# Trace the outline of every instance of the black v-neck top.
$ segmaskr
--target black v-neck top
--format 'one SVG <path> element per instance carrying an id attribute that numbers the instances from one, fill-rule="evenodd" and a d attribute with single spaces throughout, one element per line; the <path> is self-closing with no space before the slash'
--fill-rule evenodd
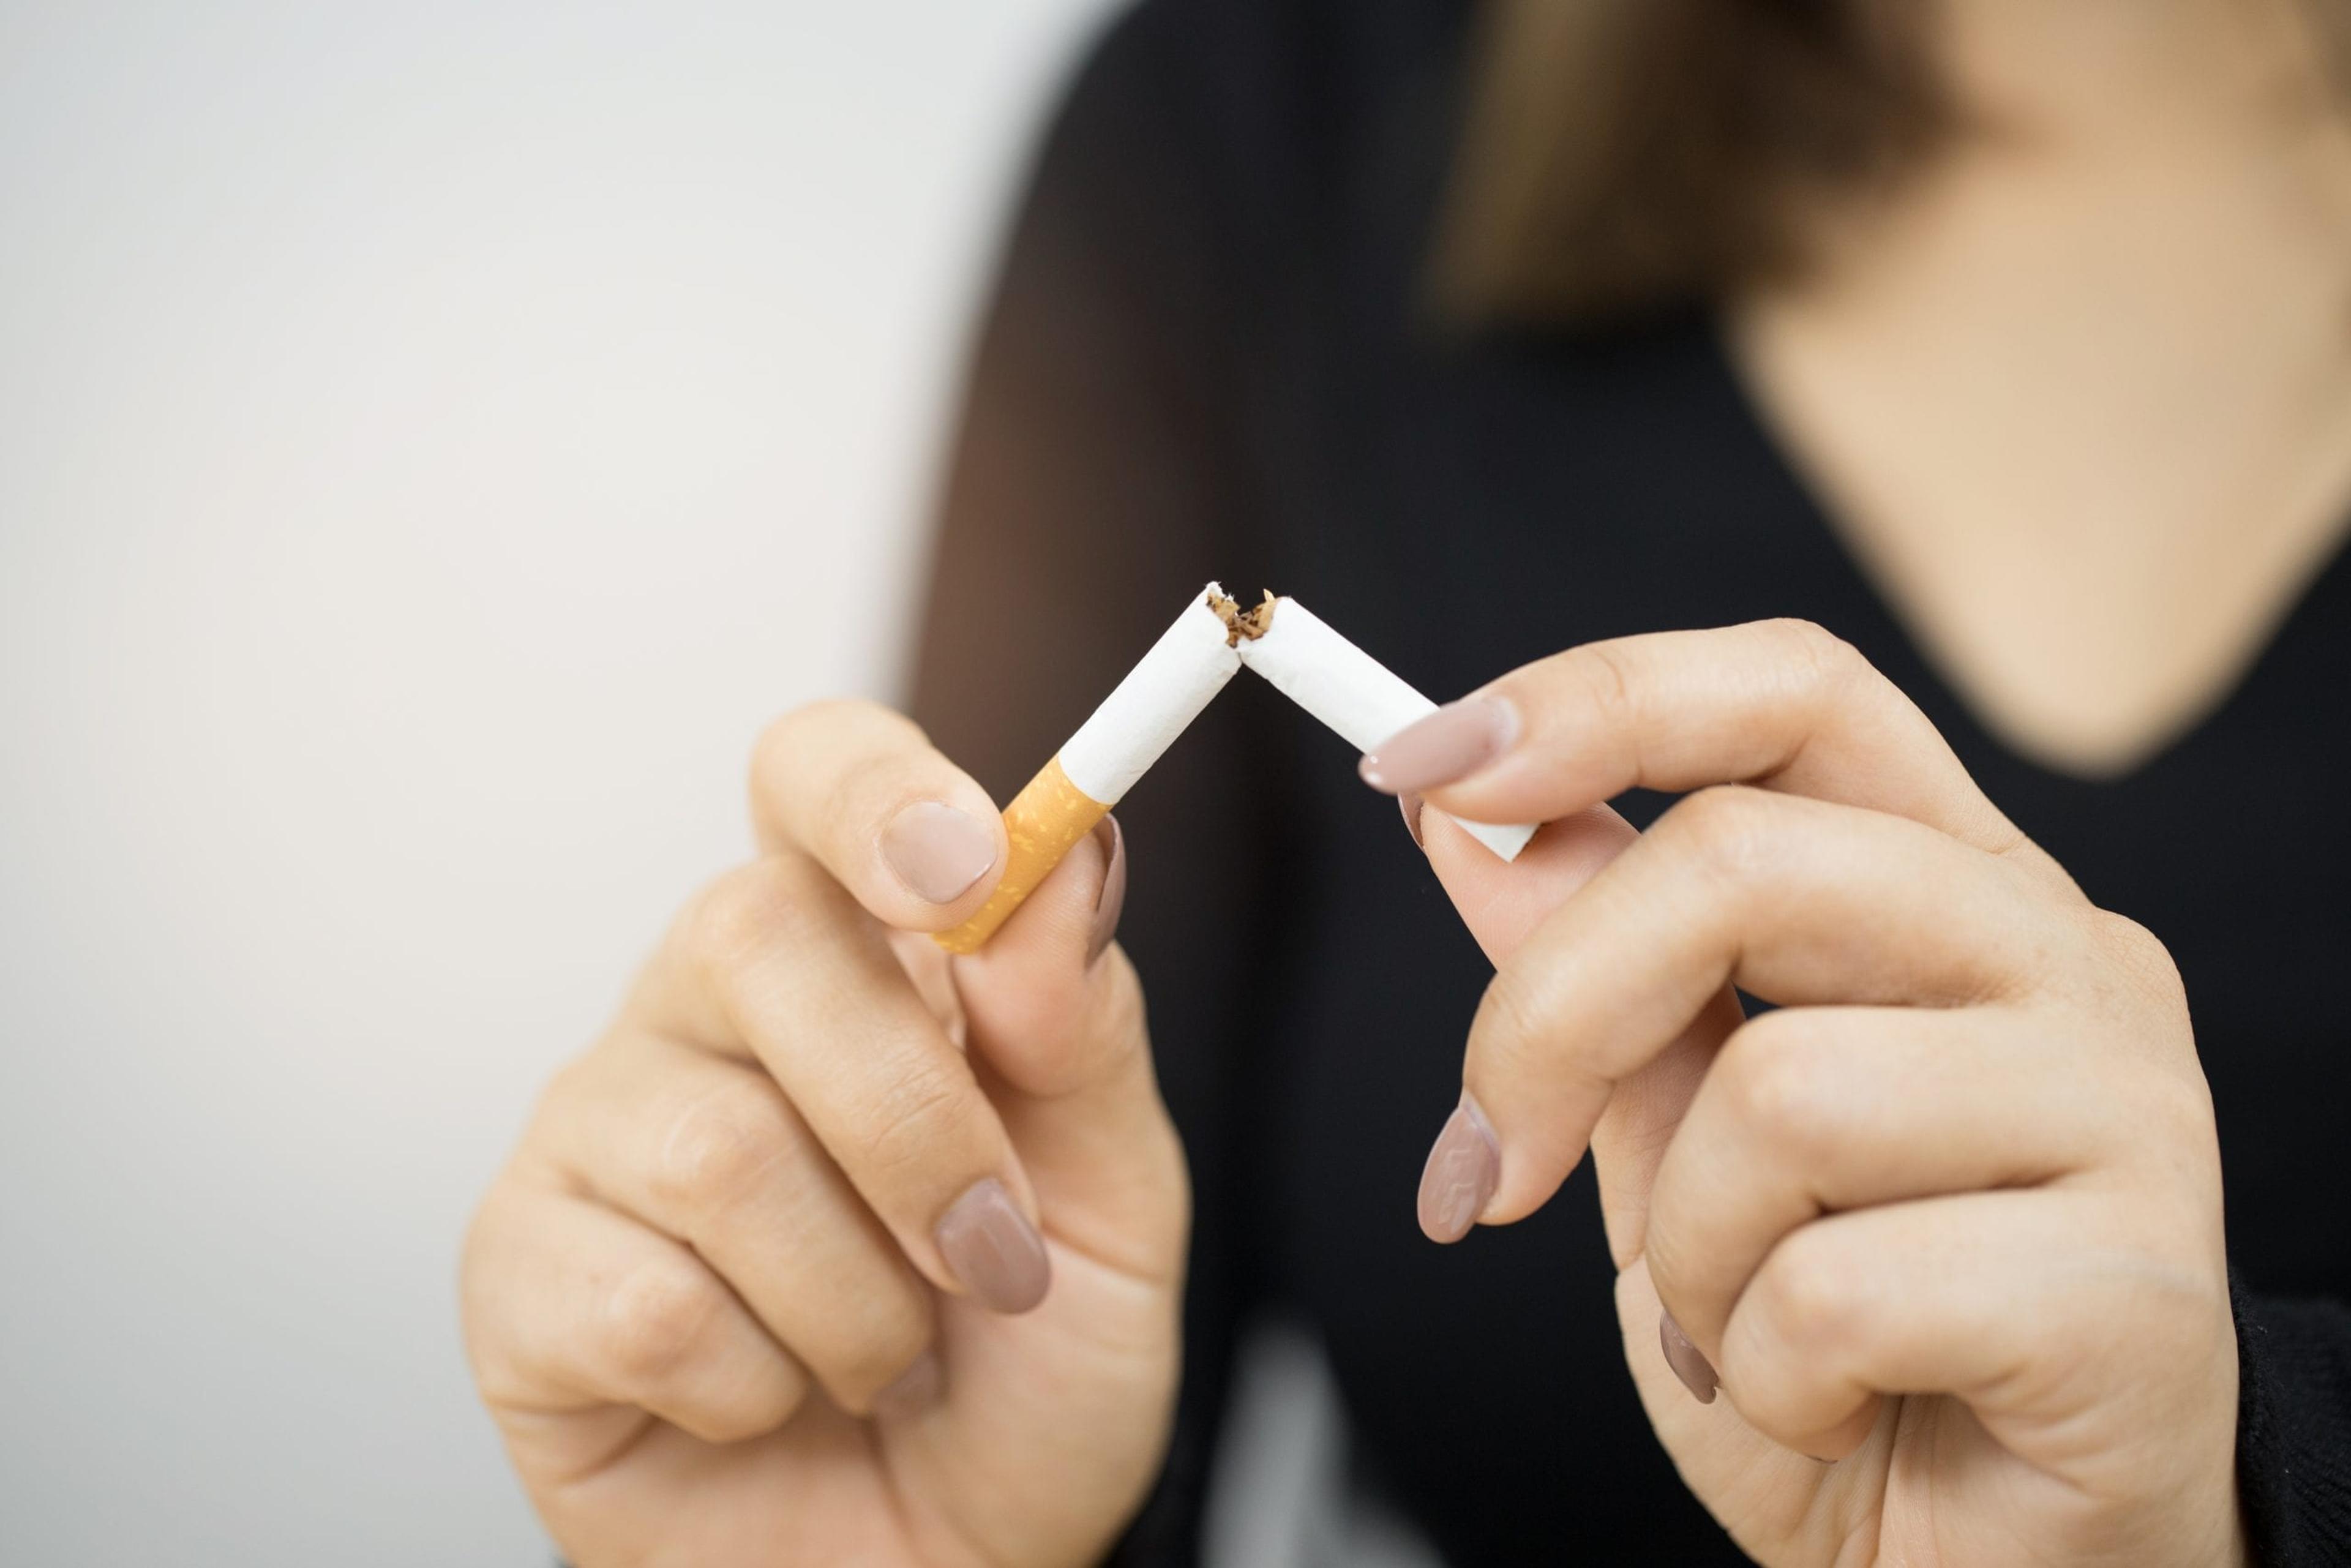
<path id="1" fill-rule="evenodd" d="M 2338 978 L 2351 961 L 2351 559 L 2323 570 L 2245 677 L 2197 727 L 2122 779 L 2086 782 L 2026 761 L 1989 734 L 1922 659 L 1759 421 L 1702 313 L 1597 340 L 1529 329 L 1450 341 L 1420 327 L 1419 282 L 1458 115 L 1466 5 L 1455 0 L 1153 0 L 1117 23 L 1075 83 L 1043 146 L 980 337 L 946 486 L 914 706 L 936 740 L 1008 799 L 1206 579 L 1295 592 L 1440 699 L 1559 647 L 1604 636 L 1794 614 L 1848 638 L 1926 709 L 1991 798 L 2104 904 L 2151 927 L 2183 968 L 2221 1129 L 2246 1371 L 2240 1472 L 2265 1562 L 2351 1562 L 2351 1222 L 2346 1213 L 2351 1035 Z M 1252 682 L 1238 682 L 1121 808 L 1134 867 L 1123 937 L 1145 978 L 1162 1080 L 1191 1155 L 1197 1206 L 1182 1416 L 1167 1474 L 1121 1552 L 1136 1563 L 1188 1561 L 1238 1334 L 1265 1316 L 1301 1320 L 1327 1347 L 1353 1424 L 1355 1469 L 1425 1529 L 1451 1563 L 1707 1563 L 1741 1559 L 1677 1479 L 1638 1406 L 1622 1360 L 1589 1166 L 1534 1219 L 1439 1249 L 1418 1234 L 1413 1198 L 1426 1149 L 1457 1098 L 1462 1039 L 1489 971 L 1385 801 L 1357 784 L 1347 748 Z"/>

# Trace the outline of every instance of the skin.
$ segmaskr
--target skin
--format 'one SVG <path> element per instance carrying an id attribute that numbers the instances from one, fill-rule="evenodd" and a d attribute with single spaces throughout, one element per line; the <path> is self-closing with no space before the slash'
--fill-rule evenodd
<path id="1" fill-rule="evenodd" d="M 994 873 L 946 904 L 922 900 L 885 867 L 883 828 L 907 803 L 940 801 L 997 822 L 985 793 L 901 717 L 864 705 L 834 703 L 789 716 L 762 742 L 751 787 L 761 858 L 719 880 L 681 915 L 604 1037 L 550 1085 L 517 1151 L 482 1204 L 465 1246 L 461 1300 L 475 1375 L 535 1507 L 576 1568 L 811 1563 L 1049 1565 L 1089 1562 L 1133 1509 L 1158 1467 L 1172 1408 L 1188 1188 L 1180 1151 L 1155 1089 L 1134 970 L 1114 945 L 1088 959 L 1109 862 L 1100 839 L 1082 841 L 983 953 L 950 961 L 921 933 L 956 926 L 983 903 Z M 1050 1294 L 1033 1312 L 1002 1316 L 968 1298 L 930 1237 L 956 1196 L 987 1176 L 1001 1180 L 1042 1232 L 1053 1269 Z"/>
<path id="2" fill-rule="evenodd" d="M 2232 1476 L 2237 1376 L 2213 1119 L 2176 971 L 2151 934 L 2091 904 L 2061 869 L 1986 801 L 1924 716 L 1844 643 L 1801 622 L 1594 643 L 1520 670 L 1488 689 L 1518 734 L 1501 759 L 1426 800 L 1478 820 L 1553 820 L 1517 866 L 1502 867 L 1436 810 L 1421 815 L 1430 861 L 1499 969 L 1469 1032 L 1463 1081 L 1499 1144 L 1501 1177 L 1481 1219 L 1506 1225 L 1540 1208 L 1588 1149 L 1603 1194 L 1626 1356 L 1653 1423 L 1690 1488 L 1750 1554 L 1766 1564 L 2178 1565 L 2244 1562 Z M 1721 1398 L 1702 1405 L 1667 1364 L 1658 1332 L 1666 1310 L 1719 1373 Z M 1640 836 L 1601 803 L 1632 785 L 1689 794 Z M 1781 1006 L 1743 1022 L 1730 985 Z"/>
<path id="3" fill-rule="evenodd" d="M 1792 282 L 1729 302 L 1729 340 L 1755 400 L 1858 558 L 1942 674 L 2010 745 L 2058 768 L 2094 777 L 2126 770 L 2179 735 L 2224 696 L 2351 524 L 2351 100 L 2313 30 L 2314 8 L 2335 0 L 1942 0 L 1938 66 L 1972 131 L 1891 196 L 1815 214 L 1815 265 Z"/>
<path id="4" fill-rule="evenodd" d="M 1588 1149 L 1601 1177 L 1628 1363 L 1655 1426 L 1695 1493 L 1767 1564 L 2210 1564 L 2243 1560 L 2231 1474 L 2236 1382 L 2211 1114 L 2177 977 L 2155 936 L 2100 910 L 1983 799 L 1921 716 L 1831 635 L 1781 622 L 1574 649 L 1497 682 L 1520 740 L 1497 766 L 1428 794 L 1426 853 L 1499 971 L 1468 1039 L 1464 1077 L 1501 1155 L 1488 1224 L 1532 1213 Z M 1156 1472 L 1174 1392 L 1187 1182 L 1151 1075 L 1135 976 L 1116 948 L 1087 960 L 1104 852 L 1082 843 L 982 955 L 949 962 L 919 936 L 966 919 L 993 877 L 944 904 L 920 900 L 880 867 L 882 827 L 908 801 L 942 800 L 995 822 L 987 797 L 902 718 L 831 704 L 782 720 L 760 748 L 752 793 L 761 852 L 684 913 L 604 1038 L 555 1082 L 468 1233 L 462 1296 L 474 1372 L 536 1507 L 576 1564 L 1055 1564 L 1098 1556 Z M 1819 214 L 1822 264 L 1800 282 L 1729 303 L 1733 346 L 1759 403 L 1929 655 L 2011 744 L 2085 774 L 2127 768 L 2219 699 L 2339 535 L 2351 486 L 2351 141 L 2296 9 L 2277 1 L 2120 0 L 1945 0 L 1947 74 L 1986 127 L 1888 204 Z M 992 1175 L 1044 1232 L 1054 1282 L 1035 1312 L 1002 1317 L 967 1298 L 930 1238 L 956 1196 Z M 1444 811 L 1553 823 L 1507 873 L 1449 824 Z M 1667 1309 L 1720 1378 L 1713 1404 L 1691 1397 L 1658 1344 Z M 1600 803 L 1634 783 L 1692 793 L 1643 838 Z M 1730 984 L 1784 1005 L 1743 1022 Z"/>
<path id="5" fill-rule="evenodd" d="M 1505 1225 L 1540 1208 L 1588 1149 L 1600 1176 L 1628 1366 L 1686 1482 L 1749 1552 L 1769 1565 L 2189 1565 L 2246 1561 L 2232 1486 L 2236 1370 L 2212 1116 L 2177 976 L 2153 936 L 2096 907 L 1980 793 L 1925 717 L 1845 645 L 1815 626 L 1778 622 L 1593 644 L 1526 667 L 1479 695 L 1513 739 L 1496 759 L 1428 796 L 1418 821 L 1432 866 L 1499 967 L 1468 1035 L 1463 1081 L 1499 1146 L 1499 1180 L 1480 1218 Z M 974 787 L 901 718 L 854 705 L 788 717 L 763 747 L 753 790 L 765 854 L 699 898 L 658 952 L 607 1037 L 558 1080 L 468 1237 L 463 1293 L 475 1374 L 534 1503 L 579 1568 L 669 1563 L 1064 1563 L 1096 1558 L 1136 1505 L 1161 1457 L 1173 1395 L 1186 1183 L 1151 1075 L 1134 973 L 1114 946 L 1086 958 L 1106 861 L 1097 840 L 1081 845 L 982 955 L 950 962 L 910 931 L 956 925 L 991 882 L 929 905 L 880 870 L 882 826 L 908 801 L 972 802 Z M 1022 1197 L 1049 1239 L 1055 1281 L 1035 1312 L 1002 1317 L 965 1300 L 927 1235 L 955 1196 L 991 1176 Z M 1452 825 L 1446 813 L 1552 823 L 1509 868 Z M 1719 1374 L 1721 1396 L 1702 1405 L 1667 1363 L 1657 1328 L 1667 1310 Z M 1644 836 L 1601 803 L 1634 785 L 1688 794 Z M 1732 985 L 1782 1007 L 1743 1022 Z"/>

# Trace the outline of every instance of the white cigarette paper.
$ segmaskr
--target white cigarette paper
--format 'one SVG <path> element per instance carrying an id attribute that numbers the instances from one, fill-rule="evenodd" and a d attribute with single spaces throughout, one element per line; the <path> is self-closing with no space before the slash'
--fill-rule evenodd
<path id="1" fill-rule="evenodd" d="M 984 944 L 1083 835 L 1092 830 L 1246 664 L 1360 750 L 1370 753 L 1437 706 L 1293 600 L 1281 597 L 1243 612 L 1212 581 L 1186 609 L 1080 728 L 1003 811 L 1009 849 L 1005 872 L 986 904 L 969 921 L 934 938 L 950 952 L 971 953 Z M 1505 862 L 1513 860 L 1537 830 L 1533 825 L 1497 826 L 1458 820 L 1467 831 Z"/>
<path id="2" fill-rule="evenodd" d="M 1059 759 L 1072 786 L 1106 806 L 1115 805 L 1239 670 L 1241 663 L 1226 623 L 1210 607 L 1211 596 L 1222 598 L 1219 586 L 1212 582 L 1192 602 L 1061 749 Z"/>
<path id="3" fill-rule="evenodd" d="M 1340 735 L 1360 752 L 1375 752 L 1398 732 L 1437 709 L 1437 705 L 1290 597 L 1273 601 L 1261 634 L 1238 645 L 1239 660 Z M 1537 831 L 1537 825 L 1489 825 L 1456 818 L 1462 828 L 1505 862 L 1513 861 Z"/>
<path id="4" fill-rule="evenodd" d="M 1210 582 L 1003 812 L 1009 850 L 1005 871 L 986 904 L 966 924 L 935 936 L 950 952 L 976 952 L 1012 914 L 1075 843 L 1115 806 L 1241 667 L 1232 631 L 1210 605 L 1224 598 L 1219 585 Z"/>

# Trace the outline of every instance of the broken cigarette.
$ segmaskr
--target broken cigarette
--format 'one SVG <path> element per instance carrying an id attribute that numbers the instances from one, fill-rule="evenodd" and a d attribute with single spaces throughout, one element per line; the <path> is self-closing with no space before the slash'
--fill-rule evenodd
<path id="1" fill-rule="evenodd" d="M 934 938 L 950 953 L 971 953 L 986 943 L 1076 842 L 1098 823 L 1245 664 L 1364 753 L 1374 751 L 1396 733 L 1437 708 L 1435 704 L 1292 599 L 1267 595 L 1259 605 L 1244 611 L 1213 581 L 1182 613 L 1098 708 L 1002 812 L 1010 847 L 1005 873 L 988 900 L 969 921 Z M 1533 825 L 1497 826 L 1455 820 L 1503 861 L 1512 861 L 1537 830 Z"/>
<path id="2" fill-rule="evenodd" d="M 1005 873 L 984 906 L 965 924 L 935 936 L 952 954 L 974 952 L 994 934 L 1079 840 L 1090 831 L 1193 721 L 1240 667 L 1234 633 L 1210 605 L 1225 596 L 1213 582 L 1195 599 L 1088 719 L 1003 810 L 1009 848 Z"/>
<path id="3" fill-rule="evenodd" d="M 1270 596 L 1251 615 L 1258 617 L 1259 629 L 1239 646 L 1242 662 L 1364 753 L 1375 752 L 1403 729 L 1436 710 L 1437 705 L 1294 600 Z M 1537 831 L 1537 825 L 1489 825 L 1457 818 L 1453 821 L 1503 861 L 1512 862 Z"/>

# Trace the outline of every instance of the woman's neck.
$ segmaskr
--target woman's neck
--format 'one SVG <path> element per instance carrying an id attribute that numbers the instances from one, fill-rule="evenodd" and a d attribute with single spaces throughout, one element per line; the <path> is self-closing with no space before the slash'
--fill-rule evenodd
<path id="1" fill-rule="evenodd" d="M 2296 0 L 1945 0 L 1942 68 L 1967 125 L 1941 157 L 1892 193 L 1821 214 L 1817 267 L 1741 302 L 1733 315 L 1740 357 L 1763 406 L 1913 630 L 1987 721 L 2034 755 L 2091 772 L 2128 765 L 2219 699 L 2351 521 L 2351 127 Z"/>
<path id="2" fill-rule="evenodd" d="M 2047 152 L 2095 153 L 2220 135 L 2297 139 L 2341 110 L 2344 88 L 2318 9 L 2344 0 L 1943 0 L 1937 48 L 1944 78 L 1963 118 L 1998 138 Z"/>

